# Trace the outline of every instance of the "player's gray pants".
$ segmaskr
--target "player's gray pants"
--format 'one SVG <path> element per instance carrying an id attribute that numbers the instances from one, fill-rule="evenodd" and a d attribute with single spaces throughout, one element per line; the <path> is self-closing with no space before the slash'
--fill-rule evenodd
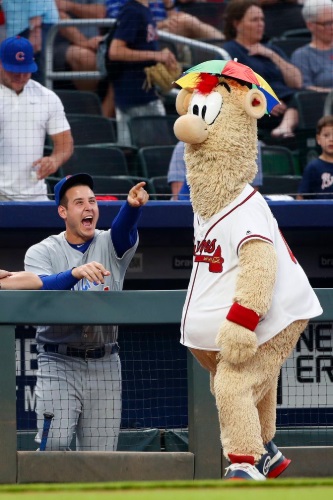
<path id="1" fill-rule="evenodd" d="M 117 447 L 121 416 L 121 367 L 118 353 L 106 353 L 104 358 L 83 360 L 79 358 L 50 353 L 40 353 L 38 357 L 38 366 L 36 390 L 36 408 L 38 432 L 34 441 L 40 444 L 43 425 L 43 413 L 46 411 L 54 414 L 46 446 L 46 450 L 68 450 L 75 431 L 76 433 L 76 449 L 87 451 L 115 451 Z"/>
<path id="2" fill-rule="evenodd" d="M 128 123 L 131 117 L 151 115 L 165 116 L 166 112 L 164 106 L 161 100 L 158 99 L 141 106 L 134 106 L 124 111 L 117 107 L 116 109 L 117 131 L 117 143 L 124 145 L 131 145 L 131 138 Z"/>

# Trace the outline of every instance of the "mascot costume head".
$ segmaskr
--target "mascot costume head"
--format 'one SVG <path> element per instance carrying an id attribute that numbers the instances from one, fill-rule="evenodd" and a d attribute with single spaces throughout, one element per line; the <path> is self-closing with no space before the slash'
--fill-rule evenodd
<path id="1" fill-rule="evenodd" d="M 185 159 L 187 176 L 194 213 L 194 248 L 193 267 L 181 323 L 181 342 L 189 348 L 198 361 L 211 375 L 211 390 L 215 397 L 219 418 L 223 452 L 229 463 L 225 475 L 226 479 L 246 479 L 263 480 L 279 476 L 290 463 L 274 444 L 278 376 L 282 365 L 289 356 L 310 319 L 323 313 L 320 304 L 304 272 L 285 241 L 265 200 L 250 184 L 257 171 L 257 120 L 272 109 L 279 101 L 268 83 L 246 66 L 234 61 L 207 61 L 187 71 L 176 83 L 181 89 L 177 97 L 176 107 L 180 117 L 175 121 L 174 130 L 177 138 L 185 143 Z"/>

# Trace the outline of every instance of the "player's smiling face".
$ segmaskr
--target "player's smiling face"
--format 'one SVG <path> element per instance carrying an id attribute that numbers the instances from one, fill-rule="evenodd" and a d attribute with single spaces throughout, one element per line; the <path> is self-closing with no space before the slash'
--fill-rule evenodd
<path id="1" fill-rule="evenodd" d="M 99 215 L 99 211 L 96 199 L 94 193 L 88 186 L 80 185 L 68 189 L 66 193 L 67 203 L 67 207 L 63 206 L 59 206 L 59 215 L 65 220 L 66 226 L 66 238 L 70 243 L 75 244 L 83 243 L 93 238 Z"/>

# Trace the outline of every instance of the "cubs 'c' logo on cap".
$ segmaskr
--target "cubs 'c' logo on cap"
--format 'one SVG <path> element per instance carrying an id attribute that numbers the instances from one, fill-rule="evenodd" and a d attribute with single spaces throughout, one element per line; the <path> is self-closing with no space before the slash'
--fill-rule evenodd
<path id="1" fill-rule="evenodd" d="M 20 51 L 16 53 L 15 57 L 17 61 L 21 61 L 20 62 L 25 60 L 25 56 L 24 52 Z"/>

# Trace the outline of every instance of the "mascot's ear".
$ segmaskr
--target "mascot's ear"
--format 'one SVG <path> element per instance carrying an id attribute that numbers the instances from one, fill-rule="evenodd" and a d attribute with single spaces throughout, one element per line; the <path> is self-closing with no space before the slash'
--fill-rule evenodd
<path id="1" fill-rule="evenodd" d="M 190 101 L 193 94 L 193 93 L 185 89 L 181 89 L 177 96 L 176 101 L 176 108 L 177 112 L 179 115 L 183 115 L 187 114 Z"/>
<path id="2" fill-rule="evenodd" d="M 252 89 L 247 92 L 245 96 L 243 105 L 244 109 L 248 115 L 254 118 L 258 119 L 262 117 L 266 112 L 267 104 L 266 99 L 264 95 L 260 90 L 256 89 Z"/>

